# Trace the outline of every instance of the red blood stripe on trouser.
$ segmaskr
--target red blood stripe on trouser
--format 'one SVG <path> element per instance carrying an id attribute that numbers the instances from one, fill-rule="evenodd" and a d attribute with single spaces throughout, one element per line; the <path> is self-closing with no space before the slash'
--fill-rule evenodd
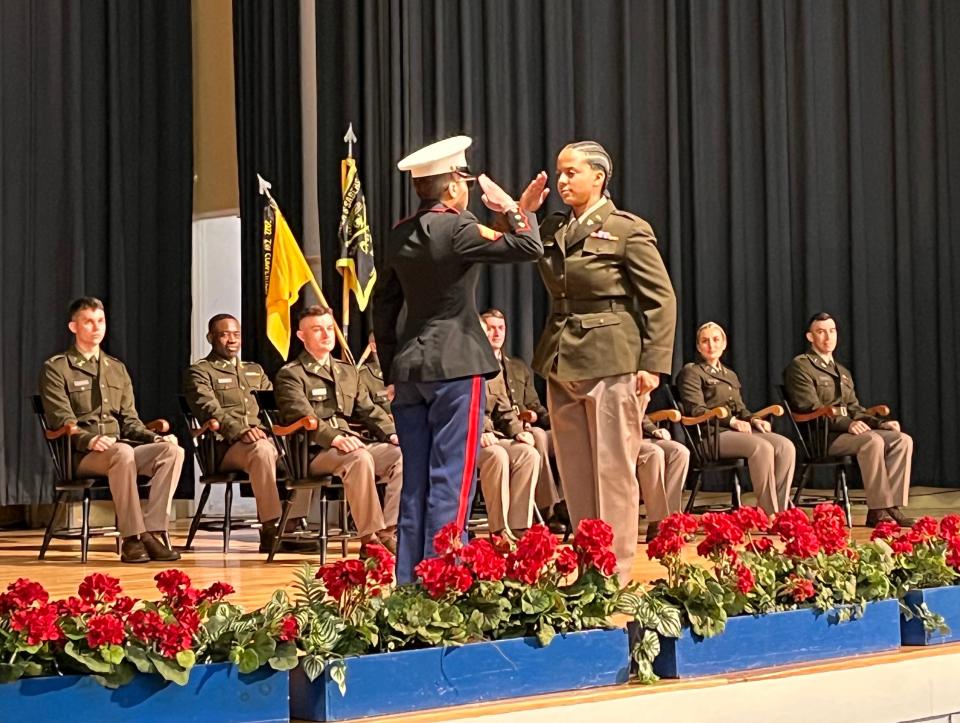
<path id="1" fill-rule="evenodd" d="M 458 529 L 463 530 L 466 522 L 467 508 L 469 501 L 473 478 L 475 473 L 478 439 L 481 387 L 483 380 L 479 375 L 472 379 L 470 401 L 468 414 L 469 424 L 466 440 L 465 459 L 462 475 L 457 520 Z"/>

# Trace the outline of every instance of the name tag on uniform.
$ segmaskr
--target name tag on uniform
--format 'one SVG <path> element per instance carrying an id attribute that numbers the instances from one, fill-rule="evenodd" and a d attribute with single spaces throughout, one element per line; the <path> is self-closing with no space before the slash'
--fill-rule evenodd
<path id="1" fill-rule="evenodd" d="M 321 387 L 319 388 L 315 388 L 311 390 L 312 396 L 321 397 L 327 397 L 327 391 L 326 387 Z"/>
<path id="2" fill-rule="evenodd" d="M 90 380 L 74 380 L 73 384 L 75 387 L 82 388 L 86 387 L 90 385 Z"/>
<path id="3" fill-rule="evenodd" d="M 222 384 L 229 383 L 234 379 L 230 378 L 218 378 L 216 382 Z"/>

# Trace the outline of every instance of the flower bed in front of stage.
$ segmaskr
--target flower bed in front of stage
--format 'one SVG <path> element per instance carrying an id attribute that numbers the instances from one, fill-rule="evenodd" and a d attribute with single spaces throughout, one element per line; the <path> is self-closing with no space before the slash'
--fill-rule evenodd
<path id="1" fill-rule="evenodd" d="M 900 638 L 896 601 L 911 589 L 955 581 L 960 563 L 960 517 L 952 514 L 939 525 L 931 518 L 921 518 L 913 530 L 905 532 L 890 526 L 879 527 L 869 544 L 851 541 L 841 507 L 825 503 L 815 508 L 812 520 L 800 509 L 789 509 L 770 518 L 759 508 L 742 508 L 731 513 L 708 513 L 699 518 L 679 513 L 665 519 L 647 553 L 666 567 L 667 576 L 650 587 L 637 616 L 642 633 L 638 654 L 641 677 L 702 675 L 897 648 Z M 672 607 L 680 608 L 683 626 L 680 635 L 654 634 L 644 617 L 654 620 L 659 611 Z M 682 560 L 681 552 L 698 534 L 703 536 L 696 549 L 700 559 L 693 563 Z M 928 627 L 944 624 L 934 611 L 919 608 L 914 614 Z M 770 535 L 778 536 L 781 545 L 775 545 Z"/>

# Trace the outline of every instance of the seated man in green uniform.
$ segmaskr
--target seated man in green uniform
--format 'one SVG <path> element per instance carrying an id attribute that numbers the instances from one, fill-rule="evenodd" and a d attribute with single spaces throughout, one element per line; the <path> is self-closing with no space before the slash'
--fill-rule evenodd
<path id="1" fill-rule="evenodd" d="M 136 409 L 132 381 L 123 363 L 99 348 L 107 330 L 103 303 L 95 297 L 81 297 L 70 305 L 68 326 L 74 337 L 74 344 L 65 352 L 48 359 L 44 364 L 40 379 L 40 393 L 48 426 L 55 429 L 75 423 L 81 430 L 71 438 L 75 451 L 75 471 L 78 476 L 106 475 L 116 512 L 121 539 L 121 562 L 177 561 L 181 555 L 165 546 L 162 537 L 168 526 L 170 508 L 184 459 L 184 452 L 174 435 L 160 435 L 149 430 L 140 419 Z M 150 491 L 145 510 L 141 508 L 137 486 L 137 475 L 151 476 Z"/>

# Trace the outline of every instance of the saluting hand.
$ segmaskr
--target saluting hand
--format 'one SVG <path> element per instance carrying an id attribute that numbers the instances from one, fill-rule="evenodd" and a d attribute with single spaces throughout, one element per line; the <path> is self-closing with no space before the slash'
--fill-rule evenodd
<path id="1" fill-rule="evenodd" d="M 483 192 L 481 199 L 486 207 L 497 213 L 504 213 L 517 207 L 517 203 L 497 184 L 484 174 L 481 174 L 477 179 Z"/>
<path id="2" fill-rule="evenodd" d="M 534 213 L 539 209 L 551 190 L 547 187 L 548 177 L 546 171 L 540 171 L 531 181 L 521 195 L 519 202 L 520 208 L 525 212 Z"/>

